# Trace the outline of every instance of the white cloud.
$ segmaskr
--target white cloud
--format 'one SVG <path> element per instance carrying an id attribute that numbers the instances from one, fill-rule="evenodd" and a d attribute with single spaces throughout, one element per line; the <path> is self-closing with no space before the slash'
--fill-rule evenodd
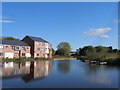
<path id="1" fill-rule="evenodd" d="M 115 23 L 120 23 L 120 19 L 116 20 L 118 19 L 114 20 Z"/>
<path id="2" fill-rule="evenodd" d="M 106 35 L 100 35 L 101 38 L 108 38 L 110 36 Z"/>
<path id="3" fill-rule="evenodd" d="M 84 34 L 94 36 L 98 35 L 99 36 L 103 38 L 108 38 L 109 36 L 105 34 L 108 32 L 112 30 L 112 28 L 94 28 L 96 29 L 91 29 L 87 32 L 84 32 Z"/>
<path id="4" fill-rule="evenodd" d="M 4 20 L 0 20 L 0 22 L 3 22 L 10 23 L 15 21 Z"/>

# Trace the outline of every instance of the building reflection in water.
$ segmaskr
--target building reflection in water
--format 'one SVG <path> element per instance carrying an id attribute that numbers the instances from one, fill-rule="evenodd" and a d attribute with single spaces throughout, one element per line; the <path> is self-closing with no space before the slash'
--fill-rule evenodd
<path id="1" fill-rule="evenodd" d="M 49 75 L 52 70 L 52 62 L 50 61 L 30 61 L 32 62 L 28 61 L 26 62 L 20 63 L 6 62 L 3 64 L 2 65 L 2 71 L 1 76 L 2 74 L 2 79 L 13 78 L 19 76 L 23 79 L 24 82 L 27 82 L 39 79 L 41 79 Z"/>

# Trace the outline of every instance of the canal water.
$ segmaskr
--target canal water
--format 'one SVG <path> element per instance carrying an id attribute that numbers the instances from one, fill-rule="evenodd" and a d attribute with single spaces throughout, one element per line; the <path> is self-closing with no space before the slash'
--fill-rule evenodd
<path id="1" fill-rule="evenodd" d="M 49 61 L 28 61 L 20 63 L 6 62 L 2 64 L 1 63 L 2 71 L 0 74 L 2 77 L 2 88 L 118 88 L 118 72 L 119 70 L 117 66 L 98 65 L 91 65 L 83 62 L 79 60 L 53 60 Z"/>

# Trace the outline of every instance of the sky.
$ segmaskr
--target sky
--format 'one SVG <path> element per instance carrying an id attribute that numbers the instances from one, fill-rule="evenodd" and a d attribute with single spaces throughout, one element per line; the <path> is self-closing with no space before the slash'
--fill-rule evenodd
<path id="1" fill-rule="evenodd" d="M 72 50 L 74 51 L 79 48 L 82 47 L 89 45 L 98 46 L 98 45 L 109 46 L 113 46 L 113 48 L 118 48 L 118 23 L 120 22 L 118 19 L 118 3 L 116 2 L 65 2 L 16 2 L 3 2 L 2 5 L 2 19 L 0 19 L 0 23 L 2 23 L 2 36 L 11 36 L 20 39 L 27 35 L 33 36 L 40 37 L 46 40 L 51 43 L 54 49 L 56 49 L 57 45 L 61 42 L 66 42 L 70 43 Z"/>

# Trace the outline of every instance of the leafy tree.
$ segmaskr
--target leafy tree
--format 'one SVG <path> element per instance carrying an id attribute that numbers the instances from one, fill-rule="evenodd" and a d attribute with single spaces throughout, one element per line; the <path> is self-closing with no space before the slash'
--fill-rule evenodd
<path id="1" fill-rule="evenodd" d="M 96 52 L 96 49 L 92 46 L 87 46 L 83 47 L 80 51 L 80 55 L 87 55 L 85 54 L 92 52 L 90 53 Z"/>
<path id="2" fill-rule="evenodd" d="M 57 46 L 57 50 L 56 54 L 61 55 L 69 55 L 71 50 L 71 47 L 69 43 L 67 42 L 62 42 Z"/>
<path id="3" fill-rule="evenodd" d="M 106 53 L 107 52 L 107 48 L 103 46 L 96 46 L 98 47 L 94 47 L 96 48 L 96 52 L 101 52 Z"/>
<path id="4" fill-rule="evenodd" d="M 52 55 L 54 56 L 55 55 L 55 51 L 52 47 Z"/>
<path id="5" fill-rule="evenodd" d="M 5 40 L 20 40 L 13 37 L 4 37 Z"/>
<path id="6" fill-rule="evenodd" d="M 112 51 L 112 46 L 108 46 L 110 47 L 107 47 L 109 53 L 112 53 L 113 49 Z"/>
<path id="7" fill-rule="evenodd" d="M 117 49 L 113 49 L 113 53 L 118 53 L 118 50 Z"/>

